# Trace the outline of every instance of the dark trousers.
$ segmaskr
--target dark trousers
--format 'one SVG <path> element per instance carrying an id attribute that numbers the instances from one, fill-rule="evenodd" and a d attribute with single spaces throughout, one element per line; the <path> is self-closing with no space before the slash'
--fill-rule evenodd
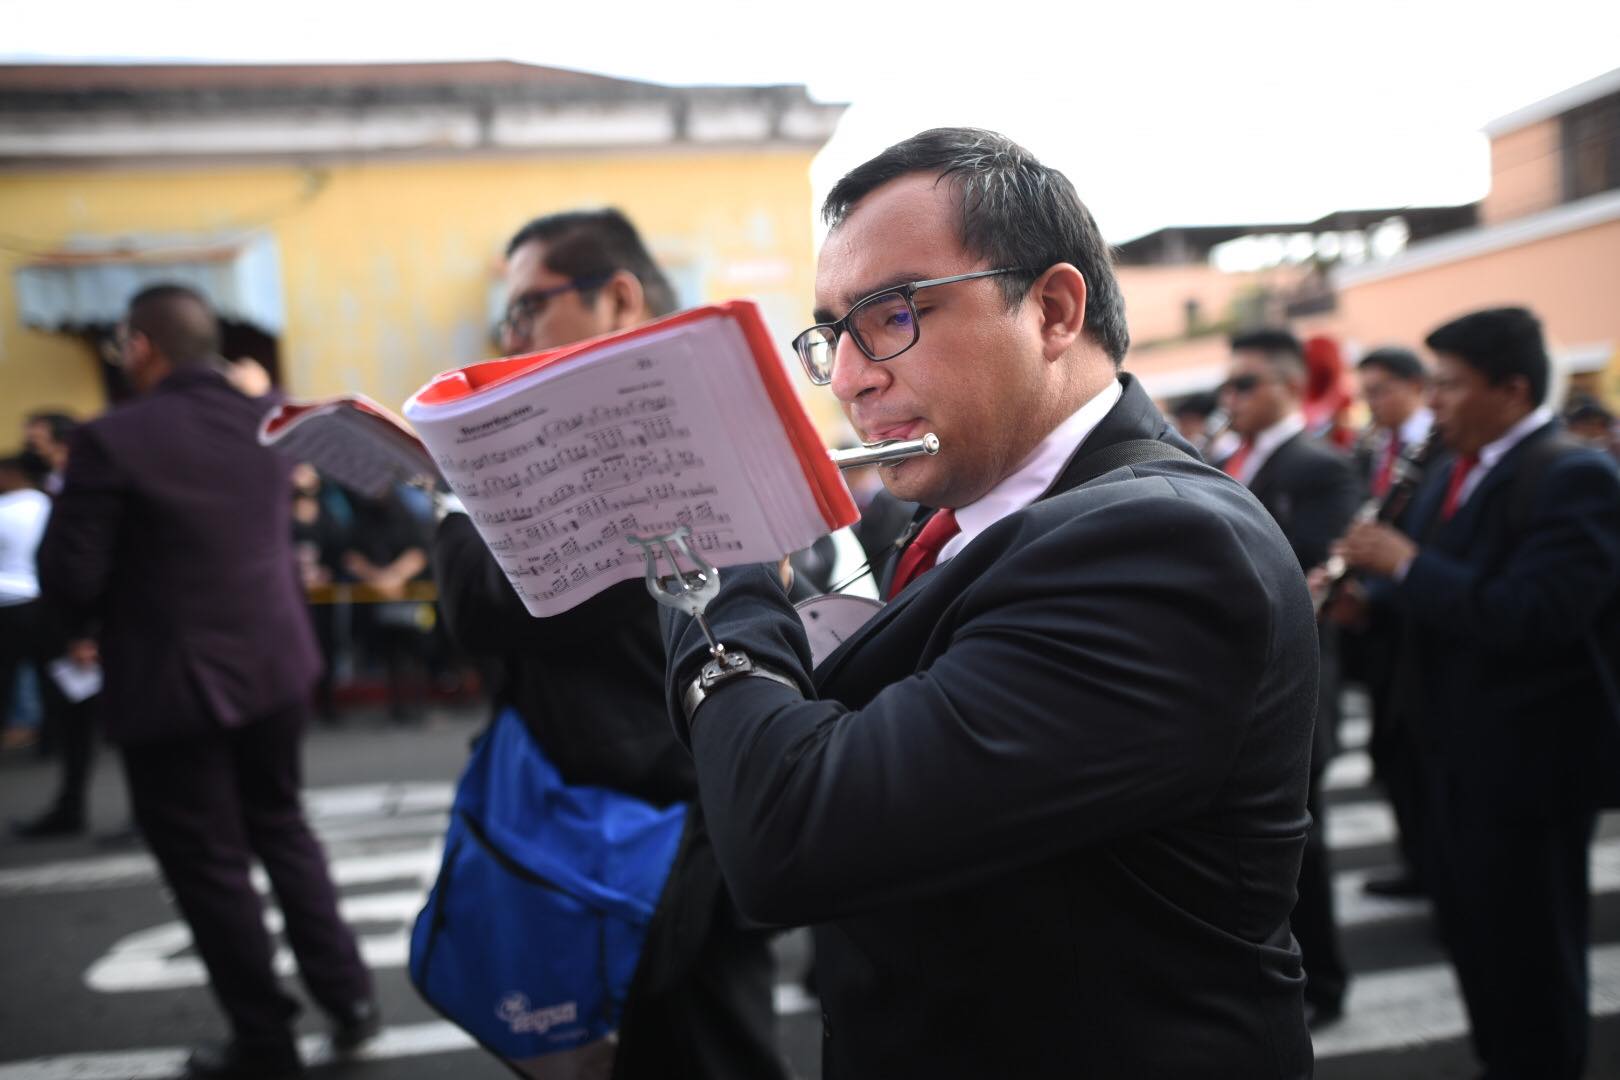
<path id="1" fill-rule="evenodd" d="M 614 1080 L 783 1080 L 789 1075 L 776 1047 L 773 1001 L 774 963 L 765 933 L 740 931 L 723 912 L 716 917 L 726 925 L 711 933 L 688 974 L 661 993 L 635 998 L 626 1019 L 613 1072 Z"/>
<path id="2" fill-rule="evenodd" d="M 38 642 L 41 624 L 41 608 L 37 600 L 23 603 L 0 605 L 0 729 L 8 726 L 18 672 L 25 667 L 38 667 Z M 41 667 L 39 671 L 42 693 L 48 677 Z"/>
<path id="3" fill-rule="evenodd" d="M 52 681 L 44 690 L 48 722 L 54 723 L 56 748 L 60 756 L 59 789 L 48 812 L 76 822 L 83 822 L 87 816 L 87 791 L 94 757 L 97 720 L 101 699 L 99 694 L 81 702 L 69 702 Z"/>
<path id="4" fill-rule="evenodd" d="M 1291 916 L 1291 927 L 1300 947 L 1306 979 L 1305 999 L 1316 1006 L 1332 1009 L 1341 1006 L 1348 980 L 1347 968 L 1343 957 L 1335 918 L 1330 859 L 1327 845 L 1321 788 L 1324 773 L 1314 772 L 1308 790 L 1308 807 L 1312 820 L 1302 858 L 1298 883 L 1298 897 Z"/>
<path id="5" fill-rule="evenodd" d="M 305 821 L 300 801 L 300 739 L 306 711 L 301 706 L 239 728 L 219 730 L 206 736 L 124 746 L 122 751 L 136 822 L 172 890 L 236 1039 L 248 1048 L 279 1056 L 292 1048 L 291 1022 L 299 1007 L 281 988 L 272 967 L 273 943 L 264 926 L 262 904 L 249 878 L 253 856 L 263 863 L 285 920 L 286 935 L 309 993 L 328 1012 L 343 1014 L 371 995 L 371 978 L 360 958 L 353 934 L 340 918 L 324 854 Z"/>
<path id="6" fill-rule="evenodd" d="M 1398 728 L 1388 717 L 1391 710 L 1375 706 L 1373 716 L 1373 739 L 1370 751 L 1377 780 L 1388 798 L 1397 827 L 1397 843 L 1406 870 L 1423 882 L 1423 833 L 1426 796 L 1422 780 L 1420 757 L 1408 733 Z"/>
<path id="7" fill-rule="evenodd" d="M 1477 813 L 1458 812 L 1443 781 L 1431 784 L 1425 824 L 1425 872 L 1441 930 L 1457 974 L 1468 1013 L 1475 1052 L 1486 1067 L 1486 1080 L 1572 1080 L 1583 1073 L 1588 1041 L 1589 848 L 1596 818 L 1590 813 L 1536 822 L 1492 822 Z"/>

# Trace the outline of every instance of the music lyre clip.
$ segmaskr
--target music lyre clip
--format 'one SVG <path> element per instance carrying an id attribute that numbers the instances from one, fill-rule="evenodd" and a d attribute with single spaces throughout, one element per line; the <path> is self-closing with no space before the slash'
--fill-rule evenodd
<path id="1" fill-rule="evenodd" d="M 693 616 L 709 643 L 711 655 L 718 660 L 725 657 L 724 645 L 717 641 L 705 617 L 706 605 L 718 594 L 720 582 L 718 569 L 704 561 L 687 542 L 691 534 L 690 526 L 681 525 L 671 532 L 647 537 L 626 533 L 627 538 L 642 548 L 646 559 L 645 583 L 649 592 L 657 602 Z M 658 570 L 660 548 L 674 572 L 666 577 L 660 577 Z M 676 553 L 682 553 L 696 569 L 689 572 L 682 569 Z"/>

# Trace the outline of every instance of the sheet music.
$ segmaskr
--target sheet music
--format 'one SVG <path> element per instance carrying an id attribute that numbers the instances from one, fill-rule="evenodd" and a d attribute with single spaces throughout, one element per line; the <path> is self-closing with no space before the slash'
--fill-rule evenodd
<path id="1" fill-rule="evenodd" d="M 718 567 L 774 559 L 820 535 L 796 540 L 773 528 L 765 505 L 781 494 L 757 495 L 758 482 L 797 466 L 736 328 L 718 319 L 681 328 L 664 339 L 648 338 L 543 371 L 533 385 L 478 395 L 476 408 L 407 407 L 410 420 L 434 453 L 441 471 L 532 615 L 555 614 L 615 583 L 644 574 L 644 554 L 627 535 L 652 536 L 687 524 L 693 548 Z"/>
<path id="2" fill-rule="evenodd" d="M 426 452 L 411 441 L 408 433 L 396 430 L 393 422 L 367 413 L 347 399 L 337 399 L 308 409 L 272 433 L 276 413 L 269 414 L 261 426 L 260 441 L 300 461 L 308 462 L 350 490 L 375 498 L 386 495 L 397 484 L 433 474 L 434 464 L 424 456 Z M 364 399 L 359 399 L 372 408 L 381 408 Z"/>

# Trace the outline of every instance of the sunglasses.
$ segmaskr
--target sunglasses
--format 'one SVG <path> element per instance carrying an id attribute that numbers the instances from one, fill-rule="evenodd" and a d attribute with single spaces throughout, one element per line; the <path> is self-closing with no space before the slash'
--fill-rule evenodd
<path id="1" fill-rule="evenodd" d="M 1217 388 L 1219 393 L 1247 394 L 1253 391 L 1268 380 L 1265 376 L 1252 373 L 1247 373 L 1229 378 Z"/>

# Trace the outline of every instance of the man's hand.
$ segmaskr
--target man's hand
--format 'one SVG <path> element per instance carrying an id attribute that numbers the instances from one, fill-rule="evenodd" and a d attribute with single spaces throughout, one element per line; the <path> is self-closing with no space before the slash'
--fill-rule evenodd
<path id="1" fill-rule="evenodd" d="M 225 377 L 232 386 L 246 397 L 256 398 L 268 393 L 272 386 L 272 381 L 266 369 L 254 358 L 245 356 L 225 363 Z"/>
<path id="2" fill-rule="evenodd" d="M 1371 608 L 1364 586 L 1354 578 L 1341 579 L 1320 612 L 1323 620 L 1351 630 L 1365 629 L 1370 621 Z"/>
<path id="3" fill-rule="evenodd" d="M 1351 568 L 1363 570 L 1379 576 L 1394 578 L 1401 568 L 1418 554 L 1419 546 L 1398 530 L 1384 524 L 1370 522 L 1354 525 L 1342 540 L 1334 545 L 1333 552 L 1343 558 Z"/>
<path id="4" fill-rule="evenodd" d="M 99 663 L 99 650 L 95 639 L 83 638 L 70 641 L 67 645 L 65 655 L 76 666 L 89 668 Z"/>

